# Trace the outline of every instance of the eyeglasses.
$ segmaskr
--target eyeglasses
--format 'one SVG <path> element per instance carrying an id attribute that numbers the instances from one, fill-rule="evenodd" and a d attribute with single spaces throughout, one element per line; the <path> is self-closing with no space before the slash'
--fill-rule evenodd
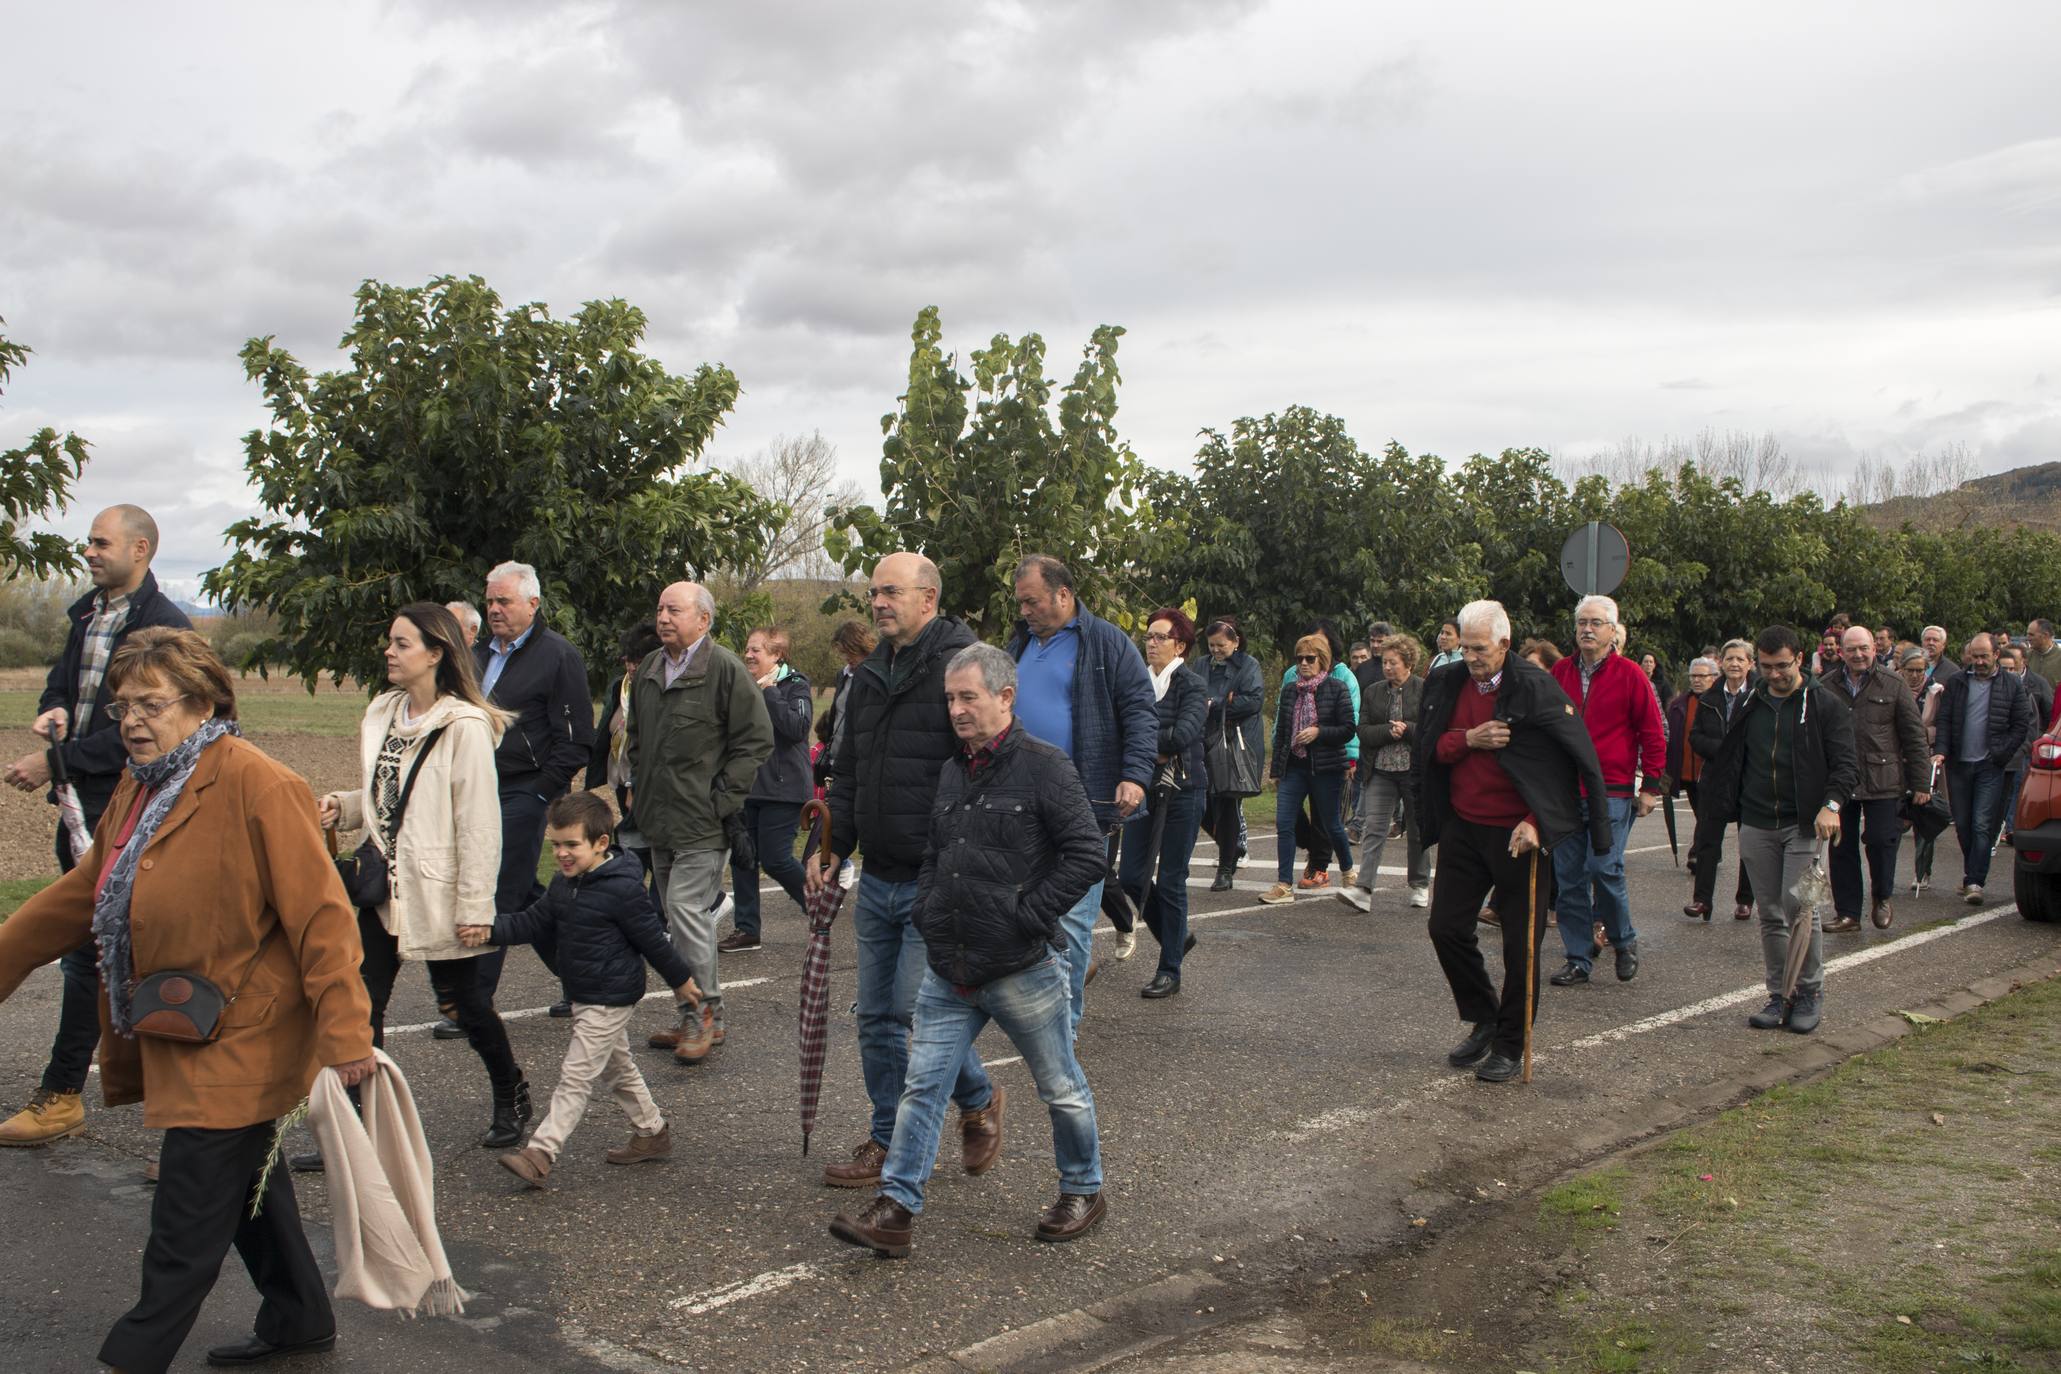
<path id="1" fill-rule="evenodd" d="M 1173 634 L 1149 632 L 1145 636 L 1145 640 L 1149 643 L 1163 643 L 1174 642 L 1176 638 Z"/>
<path id="2" fill-rule="evenodd" d="M 1314 664 L 1320 661 L 1318 656 L 1312 654 L 1296 655 L 1296 661 L 1300 664 Z"/>
<path id="3" fill-rule="evenodd" d="M 1612 622 L 1600 619 L 1584 618 L 1578 618 L 1575 622 L 1577 629 L 1596 629 L 1608 627 Z"/>
<path id="4" fill-rule="evenodd" d="M 166 699 L 143 699 L 132 702 L 117 700 L 104 709 L 109 720 L 119 724 L 133 712 L 138 712 L 145 720 L 155 720 L 173 705 L 187 698 L 184 694 Z"/>

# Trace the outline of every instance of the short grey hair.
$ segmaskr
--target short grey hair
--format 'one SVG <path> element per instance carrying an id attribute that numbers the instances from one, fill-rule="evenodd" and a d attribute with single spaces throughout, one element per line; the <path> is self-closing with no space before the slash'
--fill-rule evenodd
<path id="1" fill-rule="evenodd" d="M 713 623 L 717 613 L 715 598 L 706 586 L 697 582 L 690 582 L 686 584 L 692 589 L 694 600 L 699 610 Z"/>
<path id="2" fill-rule="evenodd" d="M 1692 675 L 1700 670 L 1708 672 L 1714 676 L 1722 674 L 1720 664 L 1714 659 L 1707 657 L 1698 657 L 1690 663 L 1688 671 Z"/>
<path id="3" fill-rule="evenodd" d="M 1577 604 L 1573 615 L 1578 619 L 1591 608 L 1600 608 L 1607 618 L 1608 623 L 1613 626 L 1621 625 L 1618 605 L 1611 597 L 1600 595 L 1590 595 L 1582 598 Z"/>
<path id="4" fill-rule="evenodd" d="M 1746 653 L 1750 659 L 1754 657 L 1755 651 L 1752 642 L 1743 638 L 1732 638 L 1723 644 L 1720 651 L 1720 657 L 1737 649 Z"/>
<path id="5" fill-rule="evenodd" d="M 983 686 L 989 693 L 998 695 L 1006 689 L 1013 689 L 1017 682 L 1017 670 L 1015 660 L 1002 650 L 987 643 L 976 643 L 967 646 L 956 653 L 949 662 L 946 671 L 946 676 L 966 670 L 977 670 L 981 675 Z"/>
<path id="6" fill-rule="evenodd" d="M 1944 627 L 1936 624 L 1924 626 L 1921 631 L 1920 636 L 1921 640 L 1927 634 L 1937 631 L 1943 640 L 1947 637 L 1947 632 Z"/>
<path id="7" fill-rule="evenodd" d="M 1477 600 L 1462 607 L 1455 618 L 1463 634 L 1473 627 L 1485 627 L 1489 632 L 1492 640 L 1507 641 L 1511 639 L 1511 627 L 1507 612 L 1500 602 L 1493 600 Z"/>
<path id="8" fill-rule="evenodd" d="M 469 603 L 459 599 L 446 603 L 446 609 L 468 629 L 475 634 L 481 629 L 483 622 L 481 612 Z"/>
<path id="9" fill-rule="evenodd" d="M 512 580 L 517 582 L 519 594 L 527 598 L 541 600 L 541 588 L 537 572 L 532 565 L 507 560 L 488 571 L 486 580 L 489 585 L 495 582 Z"/>

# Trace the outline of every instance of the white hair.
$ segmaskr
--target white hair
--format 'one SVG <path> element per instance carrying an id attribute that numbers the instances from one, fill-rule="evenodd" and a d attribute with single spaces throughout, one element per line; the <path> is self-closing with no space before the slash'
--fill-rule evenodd
<path id="1" fill-rule="evenodd" d="M 1700 669 L 1707 671 L 1715 676 L 1721 675 L 1721 665 L 1715 660 L 1708 657 L 1698 657 L 1691 662 L 1688 671 L 1693 674 Z"/>
<path id="2" fill-rule="evenodd" d="M 446 603 L 446 607 L 461 624 L 476 634 L 482 626 L 482 616 L 478 609 L 466 602 L 456 600 Z"/>
<path id="3" fill-rule="evenodd" d="M 716 615 L 716 604 L 712 594 L 706 586 L 698 583 L 689 583 L 697 607 L 712 623 Z"/>
<path id="4" fill-rule="evenodd" d="M 1594 607 L 1602 611 L 1610 625 L 1615 626 L 1620 625 L 1618 605 L 1612 598 L 1600 595 L 1590 595 L 1582 598 L 1578 603 L 1574 613 L 1577 620 Z"/>
<path id="5" fill-rule="evenodd" d="M 1006 652 L 992 645 L 977 642 L 960 649 L 950 661 L 947 668 L 947 676 L 965 670 L 975 670 L 981 674 L 984 690 L 993 695 L 999 695 L 1003 690 L 1016 687 L 1017 677 L 1016 663 Z"/>
<path id="6" fill-rule="evenodd" d="M 1500 602 L 1492 600 L 1477 600 L 1462 607 L 1455 619 L 1463 635 L 1471 628 L 1487 628 L 1492 641 L 1508 641 L 1511 637 L 1511 626 L 1506 610 Z"/>
<path id="7" fill-rule="evenodd" d="M 519 594 L 526 598 L 541 600 L 541 588 L 536 570 L 531 565 L 509 561 L 498 565 L 489 571 L 486 581 L 490 585 L 495 582 L 513 580 L 517 582 Z"/>

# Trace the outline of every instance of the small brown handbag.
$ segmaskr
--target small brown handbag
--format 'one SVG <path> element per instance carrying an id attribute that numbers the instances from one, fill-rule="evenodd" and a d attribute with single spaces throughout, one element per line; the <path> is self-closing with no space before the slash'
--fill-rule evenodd
<path id="1" fill-rule="evenodd" d="M 130 996 L 132 1029 L 139 1035 L 187 1044 L 212 1044 L 220 1037 L 222 1013 L 238 999 L 279 926 L 275 925 L 258 947 L 234 992 L 225 997 L 218 985 L 198 971 L 175 969 L 152 973 L 134 984 Z"/>

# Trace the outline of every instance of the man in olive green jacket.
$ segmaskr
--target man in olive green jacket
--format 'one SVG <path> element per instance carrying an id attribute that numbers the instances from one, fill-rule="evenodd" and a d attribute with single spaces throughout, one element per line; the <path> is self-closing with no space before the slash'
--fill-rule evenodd
<path id="1" fill-rule="evenodd" d="M 758 769 L 772 752 L 774 737 L 763 694 L 738 656 L 711 640 L 714 598 L 699 584 L 684 582 L 669 585 L 660 596 L 655 622 L 661 647 L 642 662 L 633 676 L 626 729 L 626 755 L 630 777 L 627 807 L 652 848 L 654 873 L 673 943 L 704 993 L 700 1015 L 681 1003 L 678 1028 L 652 1034 L 651 1046 L 673 1049 L 678 1062 L 698 1065 L 725 1038 L 716 935 L 716 914 L 728 849 L 725 821 L 741 808 Z"/>

